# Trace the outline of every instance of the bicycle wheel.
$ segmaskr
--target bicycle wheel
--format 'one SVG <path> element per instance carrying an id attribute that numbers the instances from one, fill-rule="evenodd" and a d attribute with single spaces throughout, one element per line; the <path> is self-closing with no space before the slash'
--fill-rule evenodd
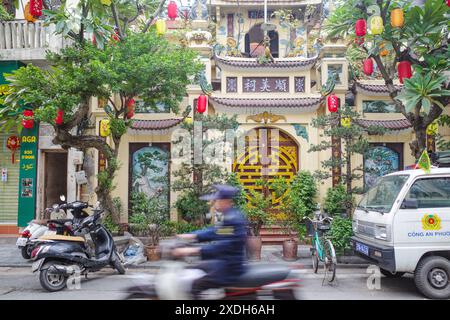
<path id="1" fill-rule="evenodd" d="M 315 248 L 311 251 L 312 259 L 312 265 L 314 273 L 317 273 L 319 264 L 319 260 L 317 251 Z"/>
<path id="2" fill-rule="evenodd" d="M 331 241 L 327 239 L 324 243 L 324 264 L 325 276 L 328 282 L 333 282 L 335 278 L 336 272 L 337 260 L 334 247 Z"/>

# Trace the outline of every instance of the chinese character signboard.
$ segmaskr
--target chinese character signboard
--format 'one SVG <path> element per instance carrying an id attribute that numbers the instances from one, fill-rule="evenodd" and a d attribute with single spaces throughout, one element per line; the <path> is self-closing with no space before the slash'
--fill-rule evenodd
<path id="1" fill-rule="evenodd" d="M 243 92 L 247 93 L 256 92 L 254 93 L 273 92 L 282 92 L 289 93 L 289 77 L 243 77 Z"/>
<path id="2" fill-rule="evenodd" d="M 19 186 L 18 226 L 26 226 L 28 222 L 34 218 L 35 209 L 36 191 L 37 163 L 38 130 L 38 125 L 36 125 L 31 129 L 23 129 L 20 140 L 21 144 L 20 153 L 20 163 Z"/>

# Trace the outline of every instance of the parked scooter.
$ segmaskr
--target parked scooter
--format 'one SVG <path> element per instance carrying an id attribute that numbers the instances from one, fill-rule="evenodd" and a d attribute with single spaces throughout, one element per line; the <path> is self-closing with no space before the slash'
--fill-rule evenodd
<path id="1" fill-rule="evenodd" d="M 138 285 L 126 289 L 127 295 L 125 299 L 147 299 L 170 300 L 184 300 L 193 299 L 191 292 L 192 285 L 195 280 L 205 275 L 204 271 L 196 268 L 186 262 L 185 258 L 175 258 L 171 254 L 174 248 L 193 245 L 185 241 L 177 239 L 173 240 L 161 241 L 162 258 L 170 260 L 161 267 L 159 274 L 153 275 L 139 275 L 135 276 L 135 282 L 142 282 Z M 209 289 L 202 293 L 200 299 L 205 300 L 210 300 L 225 299 L 227 300 L 270 299 L 294 300 L 299 298 L 298 293 L 300 285 L 300 278 L 288 267 L 283 265 L 269 264 L 263 265 L 249 265 L 246 273 L 242 275 L 236 283 L 228 287 L 216 289 Z"/>
<path id="2" fill-rule="evenodd" d="M 65 209 L 67 208 L 65 203 L 62 204 L 55 204 L 50 208 L 45 208 L 45 215 L 53 219 L 47 220 L 48 219 L 40 220 L 32 220 L 20 235 L 16 242 L 17 247 L 21 250 L 22 257 L 27 260 L 31 258 L 31 254 L 34 248 L 42 242 L 39 238 L 44 236 L 59 235 L 73 235 L 72 226 L 75 221 L 75 224 L 85 217 L 89 216 L 86 212 L 81 209 L 77 208 L 80 212 L 73 212 L 73 214 L 80 218 L 74 220 L 72 219 L 61 219 L 66 216 Z M 65 202 L 65 196 L 61 195 L 60 200 Z"/>
<path id="3" fill-rule="evenodd" d="M 74 234 L 89 234 L 93 241 L 96 252 L 92 253 L 84 238 L 79 236 L 63 236 L 45 237 L 45 241 L 33 250 L 31 256 L 34 261 L 32 268 L 33 272 L 40 272 L 39 277 L 41 285 L 44 289 L 52 292 L 62 290 L 66 285 L 68 278 L 73 275 L 85 275 L 89 272 L 95 272 L 109 265 L 116 269 L 121 274 L 125 273 L 121 258 L 117 252 L 112 235 L 99 221 L 103 210 L 99 209 L 94 209 L 92 215 L 82 219 L 74 230 Z M 70 209 L 74 215 L 74 221 L 79 220 L 81 216 L 78 216 L 84 209 L 88 207 L 87 203 L 77 201 L 66 205 L 67 209 Z"/>

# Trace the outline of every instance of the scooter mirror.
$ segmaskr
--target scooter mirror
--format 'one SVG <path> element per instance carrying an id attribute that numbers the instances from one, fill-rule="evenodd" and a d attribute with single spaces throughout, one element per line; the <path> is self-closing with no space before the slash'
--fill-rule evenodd
<path id="1" fill-rule="evenodd" d="M 66 198 L 65 199 L 65 195 L 60 195 L 60 200 L 64 202 L 65 202 Z"/>

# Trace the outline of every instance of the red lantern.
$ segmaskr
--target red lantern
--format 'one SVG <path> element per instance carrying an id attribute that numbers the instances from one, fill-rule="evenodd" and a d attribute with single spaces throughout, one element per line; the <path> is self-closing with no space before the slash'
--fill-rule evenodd
<path id="1" fill-rule="evenodd" d="M 126 105 L 127 105 L 127 118 L 130 119 L 134 116 L 135 112 L 134 108 L 135 102 L 136 101 L 132 98 L 130 99 L 129 99 Z"/>
<path id="2" fill-rule="evenodd" d="M 356 21 L 355 28 L 355 32 L 356 36 L 361 37 L 365 36 L 366 35 L 366 31 L 367 27 L 366 22 L 364 19 L 359 19 Z"/>
<path id="3" fill-rule="evenodd" d="M 206 111 L 207 103 L 207 97 L 204 95 L 200 95 L 197 101 L 197 112 L 200 113 L 204 113 Z"/>
<path id="4" fill-rule="evenodd" d="M 363 70 L 366 75 L 371 75 L 373 72 L 374 67 L 373 64 L 373 60 L 370 58 L 366 59 L 365 58 L 363 65 Z"/>
<path id="5" fill-rule="evenodd" d="M 58 109 L 56 118 L 55 119 L 55 124 L 58 125 L 58 126 L 63 124 L 64 123 L 63 121 L 64 111 L 60 109 Z"/>
<path id="6" fill-rule="evenodd" d="M 447 0 L 447 6 L 450 7 L 450 0 Z"/>
<path id="7" fill-rule="evenodd" d="M 328 109 L 330 112 L 334 113 L 338 111 L 339 105 L 339 98 L 334 94 L 330 94 L 327 99 Z"/>
<path id="8" fill-rule="evenodd" d="M 30 0 L 30 14 L 35 17 L 40 17 L 42 14 L 42 0 Z"/>
<path id="9" fill-rule="evenodd" d="M 411 78 L 412 76 L 412 72 L 411 63 L 408 61 L 400 61 L 397 67 L 399 80 L 403 85 L 403 79 L 406 78 Z"/>
<path id="10" fill-rule="evenodd" d="M 12 152 L 12 156 L 11 160 L 13 165 L 15 162 L 14 155 L 16 150 L 20 148 L 20 139 L 16 136 L 9 136 L 7 140 L 7 148 Z"/>
<path id="11" fill-rule="evenodd" d="M 171 1 L 168 6 L 168 15 L 169 19 L 173 20 L 177 18 L 178 14 L 178 10 L 177 5 L 174 1 Z"/>
<path id="12" fill-rule="evenodd" d="M 31 110 L 24 110 L 23 113 L 23 117 L 22 124 L 25 129 L 32 129 L 34 125 L 34 112 Z"/>

